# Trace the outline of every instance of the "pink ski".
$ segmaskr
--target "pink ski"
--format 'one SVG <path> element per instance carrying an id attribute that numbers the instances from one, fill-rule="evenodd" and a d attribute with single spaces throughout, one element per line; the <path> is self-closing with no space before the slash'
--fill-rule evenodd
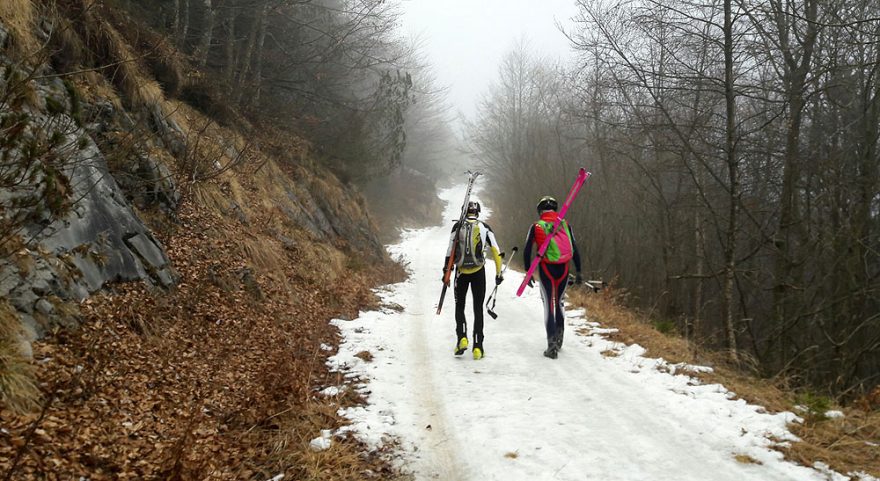
<path id="1" fill-rule="evenodd" d="M 579 170 L 578 176 L 575 182 L 567 196 L 559 212 L 550 234 L 546 236 L 544 242 L 540 245 L 536 255 L 532 261 L 522 283 L 517 290 L 517 296 L 521 296 L 525 289 L 534 272 L 544 255 L 554 234 L 560 226 L 570 206 L 585 182 L 592 174 L 581 167 Z"/>

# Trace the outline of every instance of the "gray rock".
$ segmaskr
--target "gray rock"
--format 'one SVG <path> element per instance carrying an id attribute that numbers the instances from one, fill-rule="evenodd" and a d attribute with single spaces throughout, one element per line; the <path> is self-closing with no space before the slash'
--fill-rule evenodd
<path id="1" fill-rule="evenodd" d="M 39 278 L 34 278 L 30 283 L 31 290 L 38 295 L 42 295 L 46 294 L 50 291 L 51 287 L 49 279 L 45 279 L 47 271 L 43 270 L 37 272 L 44 274 Z"/>
<path id="2" fill-rule="evenodd" d="M 21 278 L 18 274 L 18 269 L 8 263 L 6 266 L 0 266 L 0 298 L 7 297 L 9 293 L 19 285 Z"/>
<path id="3" fill-rule="evenodd" d="M 255 300 L 263 300 L 265 297 L 259 285 L 254 277 L 252 269 L 248 268 L 243 268 L 238 273 L 239 278 L 245 288 L 245 291 L 249 293 Z"/>
<path id="4" fill-rule="evenodd" d="M 46 315 L 51 315 L 55 311 L 55 307 L 52 303 L 45 299 L 41 299 L 35 303 L 35 309 L 39 312 Z"/>
<path id="5" fill-rule="evenodd" d="M 48 299 L 81 300 L 113 281 L 144 281 L 152 285 L 172 286 L 176 279 L 167 256 L 128 202 L 125 194 L 109 170 L 105 158 L 91 135 L 104 135 L 111 131 L 144 131 L 125 110 L 119 110 L 108 100 L 81 104 L 83 117 L 90 122 L 86 130 L 77 126 L 69 114 L 73 103 L 63 79 L 52 75 L 51 65 L 36 65 L 34 72 L 39 78 L 33 81 L 36 100 L 20 107 L 10 101 L 0 106 L 0 114 L 7 114 L 12 108 L 27 113 L 31 125 L 24 135 L 39 135 L 47 139 L 61 135 L 60 147 L 53 158 L 64 160 L 58 165 L 69 189 L 69 199 L 76 200 L 71 209 L 56 219 L 50 209 L 39 209 L 41 218 L 24 227 L 22 238 L 31 240 L 27 270 L 22 271 L 18 265 L 19 259 L 0 259 L 0 296 L 7 298 L 17 311 L 29 338 L 35 338 L 51 327 L 68 322 Z M 127 164 L 135 164 L 136 179 L 143 180 L 142 194 L 145 202 L 176 208 L 180 196 L 168 170 L 159 159 L 145 154 Z M 28 180 L 31 184 L 0 191 L 0 210 L 11 209 L 18 197 L 30 195 L 45 175 L 36 170 Z M 158 105 L 152 114 L 165 143 L 185 140 L 179 126 L 161 116 L 161 109 Z M 20 68 L 0 51 L 0 89 L 9 76 L 3 73 Z M 0 152 L 7 161 L 14 162 L 22 157 L 21 152 L 13 148 Z M 6 28 L 0 24 L 0 48 L 7 46 L 9 36 Z M 144 145 L 151 147 L 158 144 L 148 137 Z"/>
<path id="6" fill-rule="evenodd" d="M 282 243 L 282 247 L 286 250 L 292 251 L 296 250 L 297 246 L 297 242 L 290 238 L 280 234 L 276 234 L 276 238 Z"/>
<path id="7" fill-rule="evenodd" d="M 8 46 L 8 41 L 9 35 L 7 31 L 1 23 L 0 25 L 0 50 L 5 50 Z"/>
<path id="8" fill-rule="evenodd" d="M 36 302 L 39 298 L 32 290 L 26 288 L 22 289 L 18 289 L 12 293 L 9 299 L 10 303 L 19 311 L 29 314 L 34 313 L 33 308 Z"/>
<path id="9" fill-rule="evenodd" d="M 68 174 L 76 191 L 73 195 L 82 199 L 80 214 L 54 222 L 49 230 L 50 234 L 42 239 L 41 243 L 48 251 L 59 254 L 82 245 L 90 245 L 89 255 L 74 255 L 73 262 L 81 273 L 89 292 L 99 289 L 108 281 L 152 280 L 141 260 L 148 262 L 155 271 L 165 269 L 169 264 L 167 257 L 148 232 L 146 228 L 127 203 L 119 187 L 107 170 L 103 157 L 93 142 L 87 140 L 87 147 L 80 152 L 84 157 L 73 163 Z"/>
<path id="10" fill-rule="evenodd" d="M 154 239 L 145 232 L 141 232 L 134 235 L 126 237 L 125 241 L 140 258 L 154 268 L 161 269 L 167 266 L 169 261 L 162 250 Z"/>
<path id="11" fill-rule="evenodd" d="M 96 291 L 102 287 L 105 281 L 110 280 L 97 264 L 93 261 L 81 256 L 77 255 L 74 256 L 72 261 L 82 276 L 82 280 L 88 292 L 92 292 Z"/>
<path id="12" fill-rule="evenodd" d="M 136 206 L 143 208 L 158 206 L 168 211 L 172 211 L 176 209 L 180 200 L 180 194 L 173 180 L 173 176 L 167 167 L 160 161 L 145 153 L 140 153 L 124 164 L 121 171 L 116 173 L 116 178 L 121 188 Z"/>
<path id="13" fill-rule="evenodd" d="M 19 314 L 19 319 L 21 320 L 22 334 L 23 339 L 31 342 L 36 340 L 42 336 L 42 330 L 35 318 L 27 314 Z"/>
<path id="14" fill-rule="evenodd" d="M 17 343 L 17 349 L 19 353 L 25 360 L 32 361 L 33 359 L 33 351 L 31 342 L 24 339 L 19 339 Z"/>
<path id="15" fill-rule="evenodd" d="M 70 293 L 72 296 L 72 298 L 78 301 L 81 301 L 89 297 L 90 293 L 88 289 L 83 285 L 78 283 L 71 287 Z"/>
<path id="16" fill-rule="evenodd" d="M 170 287 L 175 284 L 176 281 L 175 276 L 172 275 L 169 270 L 161 270 L 157 272 L 158 281 L 159 280 L 163 287 Z"/>
<path id="17" fill-rule="evenodd" d="M 180 126 L 173 120 L 163 112 L 160 105 L 156 103 L 150 110 L 150 121 L 154 130 L 160 137 L 162 141 L 171 153 L 178 157 L 182 156 L 186 154 L 186 136 Z"/>

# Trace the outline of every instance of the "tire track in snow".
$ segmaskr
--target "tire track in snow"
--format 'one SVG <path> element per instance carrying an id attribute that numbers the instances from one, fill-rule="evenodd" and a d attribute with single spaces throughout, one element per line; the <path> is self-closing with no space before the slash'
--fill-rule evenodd
<path id="1" fill-rule="evenodd" d="M 430 298 L 426 283 L 420 282 L 415 290 L 415 295 L 411 297 L 412 305 L 418 310 L 410 315 L 415 321 L 410 339 L 403 348 L 407 351 L 405 358 L 415 360 L 412 367 L 414 390 L 418 406 L 417 411 L 423 412 L 427 418 L 423 426 L 430 434 L 425 440 L 430 444 L 419 447 L 419 455 L 422 461 L 419 471 L 437 479 L 466 479 L 460 468 L 461 465 L 456 447 L 455 433 L 448 428 L 449 424 L 445 407 L 445 400 L 441 391 L 442 387 L 436 384 L 432 359 L 433 355 L 428 343 L 430 336 L 426 324 L 435 319 L 434 306 L 426 304 L 425 300 Z M 434 236 L 441 234 L 433 229 L 429 235 Z M 426 426 L 431 426 L 429 431 Z"/>

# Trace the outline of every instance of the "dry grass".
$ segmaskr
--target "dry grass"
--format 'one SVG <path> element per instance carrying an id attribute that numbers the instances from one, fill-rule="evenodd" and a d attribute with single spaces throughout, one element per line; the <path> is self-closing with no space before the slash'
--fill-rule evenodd
<path id="1" fill-rule="evenodd" d="M 790 425 L 792 432 L 804 441 L 795 443 L 785 451 L 788 458 L 807 465 L 818 460 L 824 462 L 839 472 L 864 471 L 876 477 L 880 476 L 880 409 L 867 412 L 857 409 L 847 409 L 845 417 Z"/>
<path id="2" fill-rule="evenodd" d="M 15 265 L 16 266 L 21 277 L 24 278 L 33 270 L 37 262 L 27 249 L 21 249 L 12 256 L 12 260 Z"/>
<path id="3" fill-rule="evenodd" d="M 193 186 L 193 192 L 194 200 L 201 206 L 205 207 L 213 213 L 217 215 L 222 215 L 228 210 L 229 202 L 227 195 L 224 194 L 219 184 L 215 183 L 203 183 Z"/>
<path id="4" fill-rule="evenodd" d="M 737 454 L 735 457 L 736 461 L 743 464 L 755 464 L 759 465 L 763 464 L 760 461 L 756 460 L 750 456 L 742 454 Z"/>
<path id="5" fill-rule="evenodd" d="M 41 46 L 33 34 L 35 23 L 36 13 L 32 0 L 2 0 L 0 3 L 0 19 L 10 32 L 13 40 L 11 48 L 14 53 L 21 58 L 31 57 Z"/>
<path id="6" fill-rule="evenodd" d="M 348 257 L 336 246 L 303 231 L 301 226 L 281 210 L 283 206 L 293 212 L 310 205 L 298 204 L 290 198 L 288 190 L 293 190 L 299 201 L 307 204 L 313 193 L 300 191 L 300 186 L 293 182 L 290 175 L 279 168 L 276 162 L 257 151 L 253 151 L 244 162 L 208 181 L 192 184 L 192 190 L 197 202 L 219 216 L 236 220 L 236 207 L 251 223 L 271 226 L 274 231 L 294 240 L 300 248 L 293 252 L 286 251 L 277 239 L 269 237 L 241 238 L 239 248 L 250 264 L 280 280 L 289 277 L 277 269 L 284 264 L 280 259 L 294 255 L 297 263 L 303 267 L 299 273 L 305 280 L 315 282 L 334 282 L 347 271 Z M 202 171 L 215 161 L 225 166 L 233 161 L 224 145 L 229 144 L 238 152 L 247 151 L 249 147 L 241 135 L 209 121 L 200 111 L 182 105 L 175 115 L 184 131 L 192 138 L 198 135 L 201 139 L 197 145 L 191 145 L 190 155 Z M 310 180 L 309 187 L 316 195 L 323 195 L 329 202 L 331 208 L 357 218 L 364 215 L 363 207 L 351 201 L 340 185 L 318 179 L 314 174 L 303 169 L 296 169 L 298 178 Z"/>
<path id="7" fill-rule="evenodd" d="M 123 109 L 122 101 L 117 92 L 99 72 L 90 71 L 71 76 L 70 78 L 77 92 L 82 98 L 84 102 L 95 103 L 102 101 L 109 101 L 117 111 Z"/>
<path id="8" fill-rule="evenodd" d="M 240 240 L 239 246 L 243 253 L 249 264 L 267 273 L 274 272 L 283 267 L 284 263 L 285 254 L 282 247 L 279 242 L 264 236 L 248 236 Z"/>
<path id="9" fill-rule="evenodd" d="M 350 439 L 332 438 L 331 447 L 320 452 L 310 448 L 310 441 L 321 435 L 321 430 L 328 429 L 346 423 L 337 413 L 339 405 L 328 402 L 309 402 L 299 411 L 286 414 L 277 418 L 277 430 L 266 432 L 270 439 L 267 444 L 273 447 L 271 461 L 275 468 L 272 474 L 285 473 L 291 479 L 308 481 L 329 480 L 401 479 L 388 472 L 387 468 L 378 459 L 372 467 L 365 467 L 365 461 L 363 457 L 363 446 Z"/>
<path id="10" fill-rule="evenodd" d="M 20 322 L 9 304 L 5 300 L 0 303 L 0 406 L 17 413 L 24 413 L 33 411 L 38 408 L 41 394 L 35 380 L 36 371 L 32 363 L 24 357 L 19 348 L 18 344 L 21 333 Z"/>
<path id="11" fill-rule="evenodd" d="M 131 107 L 151 109 L 160 104 L 164 97 L 161 89 L 157 82 L 145 74 L 141 67 L 141 60 L 117 30 L 105 20 L 99 17 L 91 10 L 87 10 L 84 16 L 86 24 L 89 45 L 92 45 L 97 54 L 96 62 L 101 66 L 107 66 L 105 74 L 120 92 L 123 97 Z"/>
<path id="12" fill-rule="evenodd" d="M 50 9 L 44 14 L 53 25 L 50 47 L 53 51 L 53 62 L 61 71 L 76 70 L 80 67 L 95 68 L 92 72 L 104 76 L 118 91 L 126 106 L 151 111 L 162 107 L 164 96 L 161 88 L 156 80 L 146 73 L 143 54 L 137 52 L 112 23 L 113 11 L 88 0 L 73 0 L 57 11 Z M 32 3 L 27 0 L 3 0 L 0 4 L 0 12 L 11 5 Z M 130 24 L 123 28 L 133 29 Z"/>
<path id="13" fill-rule="evenodd" d="M 365 362 L 371 362 L 374 358 L 371 352 L 365 350 L 355 354 L 355 357 L 357 357 L 361 359 Z"/>
<path id="14" fill-rule="evenodd" d="M 724 352 L 710 351 L 695 345 L 680 337 L 661 333 L 652 324 L 652 320 L 622 305 L 613 289 L 607 289 L 596 295 L 582 289 L 573 289 L 567 293 L 567 299 L 575 305 L 586 308 L 589 317 L 605 326 L 618 329 L 617 333 L 606 335 L 612 340 L 629 344 L 637 343 L 647 350 L 646 357 L 661 357 L 672 363 L 683 363 L 712 366 L 714 372 L 694 374 L 704 382 L 722 384 L 740 398 L 774 412 L 794 410 L 796 394 L 784 379 L 767 380 L 757 377 L 753 370 L 729 364 L 728 357 Z M 840 419 L 807 421 L 803 424 L 790 424 L 789 429 L 803 440 L 782 450 L 789 459 L 809 466 L 818 461 L 822 461 L 841 473 L 864 471 L 876 477 L 880 475 L 880 406 L 864 403 L 867 409 L 843 408 L 846 417 Z"/>

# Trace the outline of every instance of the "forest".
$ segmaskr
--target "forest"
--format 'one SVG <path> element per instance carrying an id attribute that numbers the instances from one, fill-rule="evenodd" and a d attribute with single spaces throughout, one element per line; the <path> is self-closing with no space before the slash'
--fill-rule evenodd
<path id="1" fill-rule="evenodd" d="M 870 0 L 746 1 L 697 2 L 580 0 L 573 25 L 562 29 L 576 52 L 575 63 L 542 58 L 523 40 L 510 49 L 493 84 L 462 131 L 466 149 L 490 177 L 487 194 L 497 215 L 511 221 L 496 226 L 505 242 L 519 242 L 534 214 L 532 205 L 545 194 L 560 196 L 581 164 L 594 174 L 571 217 L 589 272 L 627 290 L 631 301 L 697 345 L 727 350 L 730 360 L 767 377 L 785 377 L 797 384 L 846 397 L 869 391 L 880 378 L 880 49 L 880 7 Z M 417 177 L 396 178 L 408 170 L 439 179 L 460 159 L 443 91 L 415 42 L 395 34 L 399 11 L 394 4 L 380 1 L 174 0 L 123 3 L 129 12 L 147 18 L 199 66 L 220 74 L 208 80 L 168 78 L 163 86 L 213 114 L 240 111 L 260 128 L 304 135 L 324 163 L 342 177 L 381 193 L 410 189 L 400 200 L 383 202 L 402 212 L 410 195 L 421 195 L 420 205 L 430 202 Z M 248 122 L 230 113 L 228 122 Z"/>
<path id="2" fill-rule="evenodd" d="M 660 320 L 666 329 L 683 334 L 693 345 L 725 349 L 730 360 L 760 374 L 847 398 L 870 389 L 880 378 L 880 30 L 880 4 L 870 0 L 806 0 L 801 2 L 730 0 L 711 2 L 644 0 L 635 1 L 579 0 L 574 26 L 564 30 L 578 54 L 574 66 L 540 57 L 523 40 L 507 54 L 494 85 L 486 92 L 476 119 L 469 126 L 469 146 L 498 181 L 491 183 L 492 208 L 508 221 L 496 227 L 503 242 L 519 242 L 535 215 L 534 205 L 544 194 L 563 198 L 579 165 L 594 173 L 569 215 L 589 275 L 603 278 L 628 292 L 628 300 Z"/>
<path id="3" fill-rule="evenodd" d="M 371 0 L 165 0 L 119 1 L 121 8 L 136 18 L 147 19 L 156 31 L 167 33 L 166 41 L 209 74 L 200 79 L 180 78 L 179 68 L 164 68 L 168 75 L 159 79 L 165 90 L 216 115 L 232 123 L 250 121 L 259 127 L 306 137 L 319 159 L 344 179 L 363 182 L 387 175 L 401 167 L 405 155 L 411 159 L 407 164 L 429 172 L 449 135 L 441 87 L 437 86 L 429 67 L 413 40 L 401 37 L 397 30 L 400 12 L 396 3 Z M 147 58 L 155 63 L 168 63 L 168 56 L 156 48 Z M 244 120 L 235 114 L 242 111 Z"/>

